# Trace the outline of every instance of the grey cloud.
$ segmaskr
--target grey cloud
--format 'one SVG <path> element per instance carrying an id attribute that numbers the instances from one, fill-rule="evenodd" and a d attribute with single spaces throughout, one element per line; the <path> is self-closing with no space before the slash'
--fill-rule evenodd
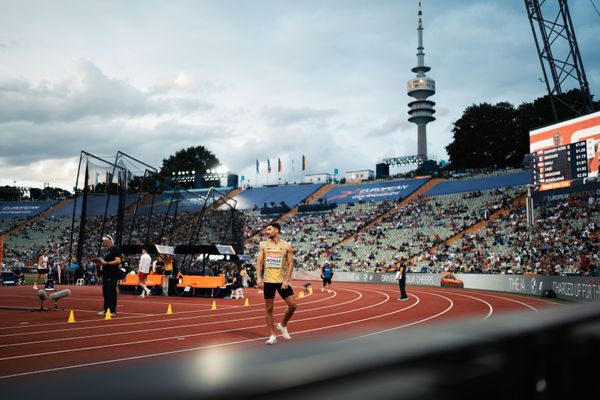
<path id="1" fill-rule="evenodd" d="M 162 159 L 182 148 L 206 143 L 228 135 L 228 129 L 220 126 L 193 126 L 170 121 L 159 124 L 152 128 L 128 127 L 117 122 L 106 121 L 99 119 L 88 119 L 74 122 L 51 122 L 42 125 L 28 122 L 7 123 L 0 125 L 0 134 L 6 143 L 10 143 L 10 147 L 0 147 L 0 159 L 12 166 L 27 165 L 36 160 L 78 157 L 81 150 L 97 155 L 113 155 L 120 150 L 152 165 L 160 165 Z"/>
<path id="2" fill-rule="evenodd" d="M 299 124 L 304 124 L 317 125 L 325 123 L 327 119 L 337 114 L 337 111 L 333 109 L 315 109 L 307 107 L 301 108 L 291 108 L 273 107 L 263 110 L 263 114 L 267 122 L 274 127 L 284 127 Z"/>
<path id="3" fill-rule="evenodd" d="M 366 134 L 365 137 L 383 137 L 395 133 L 401 129 L 409 129 L 412 124 L 407 121 L 407 117 L 398 115 L 387 118 L 382 125 L 378 127 L 373 129 Z"/>
<path id="4" fill-rule="evenodd" d="M 167 98 L 165 99 L 154 99 L 150 100 L 150 103 L 154 109 L 154 113 L 159 114 L 166 112 L 191 113 L 201 111 L 206 111 L 214 109 L 214 105 L 202 100 L 191 98 Z"/>
<path id="5" fill-rule="evenodd" d="M 159 124 L 148 134 L 157 140 L 188 143 L 185 147 L 198 145 L 221 138 L 228 138 L 231 134 L 231 129 L 227 127 L 219 125 L 200 125 L 183 124 L 174 120 L 170 120 Z"/>
<path id="6" fill-rule="evenodd" d="M 47 82 L 42 82 L 36 86 L 24 81 L 14 80 L 0 82 L 0 122 L 27 121 L 42 123 L 49 121 L 74 121 L 93 116 L 101 117 L 136 116 L 151 114 L 162 114 L 172 112 L 186 113 L 211 109 L 212 105 L 204 101 L 192 98 L 168 98 L 154 97 L 135 88 L 126 81 L 108 78 L 102 71 L 90 62 L 80 62 L 78 66 L 77 74 L 68 80 L 54 84 Z"/>
<path id="7" fill-rule="evenodd" d="M 158 80 L 149 90 L 150 93 L 159 95 L 164 94 L 175 94 L 179 93 L 188 94 L 201 94 L 219 91 L 225 89 L 227 86 L 219 85 L 208 80 L 197 78 L 192 74 L 183 72 L 178 74 L 175 78 L 163 79 Z"/>
<path id="8" fill-rule="evenodd" d="M 15 40 L 10 40 L 8 41 L 0 42 L 0 50 L 2 50 L 17 46 L 18 42 Z"/>

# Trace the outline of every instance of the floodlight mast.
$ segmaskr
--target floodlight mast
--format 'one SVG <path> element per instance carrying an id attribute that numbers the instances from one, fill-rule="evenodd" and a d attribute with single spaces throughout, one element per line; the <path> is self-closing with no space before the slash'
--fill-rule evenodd
<path id="1" fill-rule="evenodd" d="M 558 14 L 552 18 L 543 17 L 543 9 L 550 2 L 546 0 L 525 0 L 525 4 L 536 47 L 541 64 L 544 82 L 546 86 L 555 120 L 559 121 L 563 118 L 556 107 L 558 103 L 567 108 L 577 116 L 585 115 L 596 111 L 590 91 L 584 68 L 567 2 L 567 0 L 558 0 Z M 564 92 L 565 84 L 569 80 L 577 82 L 580 92 L 579 99 L 569 99 L 561 96 Z M 566 55 L 559 57 L 558 53 Z"/>

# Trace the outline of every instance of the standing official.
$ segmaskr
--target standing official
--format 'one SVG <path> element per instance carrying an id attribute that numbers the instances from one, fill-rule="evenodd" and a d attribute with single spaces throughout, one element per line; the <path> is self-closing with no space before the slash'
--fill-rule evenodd
<path id="1" fill-rule="evenodd" d="M 117 284 L 121 277 L 122 271 L 121 273 L 120 266 L 122 261 L 120 248 L 114 244 L 113 238 L 109 235 L 104 235 L 102 238 L 103 246 L 107 249 L 102 259 L 95 259 L 94 261 L 98 267 L 97 271 L 98 275 L 102 277 L 102 289 L 104 301 L 104 306 L 102 311 L 98 312 L 98 315 L 105 316 L 108 310 L 110 310 L 112 316 L 117 314 Z"/>
<path id="2" fill-rule="evenodd" d="M 403 261 L 398 264 L 396 275 L 396 279 L 399 280 L 400 296 L 399 300 L 404 301 L 408 300 L 408 296 L 406 292 L 406 265 Z"/>

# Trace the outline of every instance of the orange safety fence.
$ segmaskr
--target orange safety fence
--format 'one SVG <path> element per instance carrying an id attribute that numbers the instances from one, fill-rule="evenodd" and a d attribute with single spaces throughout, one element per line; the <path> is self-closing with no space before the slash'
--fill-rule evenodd
<path id="1" fill-rule="evenodd" d="M 178 273 L 178 280 L 177 287 L 183 288 L 187 287 L 196 288 L 218 288 L 226 285 L 224 273 L 217 276 L 207 276 L 185 275 Z"/>
<path id="2" fill-rule="evenodd" d="M 152 273 L 147 276 L 146 282 L 146 286 L 150 287 L 157 286 L 162 286 L 165 276 L 160 274 Z M 125 278 L 120 282 L 120 286 L 139 286 L 139 279 L 138 274 L 127 274 Z"/>

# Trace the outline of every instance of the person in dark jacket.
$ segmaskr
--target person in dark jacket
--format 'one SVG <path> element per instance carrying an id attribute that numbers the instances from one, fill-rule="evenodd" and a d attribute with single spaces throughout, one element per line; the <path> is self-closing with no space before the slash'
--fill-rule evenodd
<path id="1" fill-rule="evenodd" d="M 405 262 L 400 262 L 397 267 L 396 278 L 399 282 L 400 293 L 400 297 L 399 300 L 404 301 L 408 300 L 408 296 L 406 292 L 406 266 Z"/>
<path id="2" fill-rule="evenodd" d="M 94 259 L 97 267 L 97 275 L 102 277 L 102 289 L 104 301 L 103 311 L 98 312 L 98 315 L 103 316 L 110 310 L 111 315 L 117 315 L 117 284 L 121 277 L 122 273 L 120 267 L 122 261 L 120 248 L 114 244 L 113 238 L 109 235 L 104 235 L 102 238 L 103 245 L 106 249 L 104 256 L 100 259 Z"/>

